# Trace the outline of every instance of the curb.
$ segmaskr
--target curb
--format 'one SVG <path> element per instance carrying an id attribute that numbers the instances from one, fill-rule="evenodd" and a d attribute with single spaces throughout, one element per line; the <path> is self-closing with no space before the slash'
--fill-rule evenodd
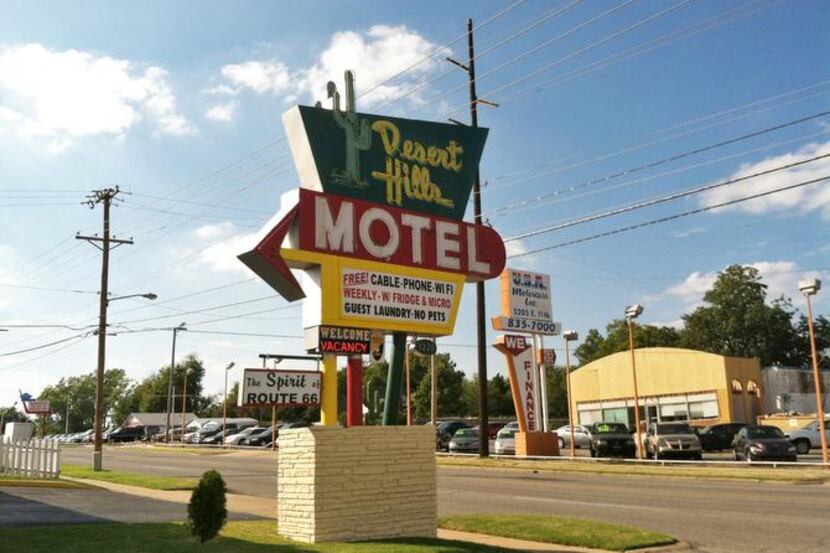
<path id="1" fill-rule="evenodd" d="M 565 545 L 508 538 L 492 535 L 450 530 L 439 528 L 437 536 L 442 539 L 461 541 L 531 553 L 613 553 L 609 550 Z M 626 550 L 627 553 L 666 553 L 693 550 L 692 546 L 687 542 L 678 542 L 670 545 Z"/>

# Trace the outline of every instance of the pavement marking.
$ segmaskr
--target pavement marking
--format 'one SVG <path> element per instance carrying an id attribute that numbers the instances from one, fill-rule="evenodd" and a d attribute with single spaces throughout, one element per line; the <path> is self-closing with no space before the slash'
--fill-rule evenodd
<path id="1" fill-rule="evenodd" d="M 665 512 L 678 510 L 666 507 L 660 507 L 625 504 L 611 503 L 573 500 L 527 496 L 515 496 L 514 499 L 521 500 L 543 502 L 578 505 L 592 507 L 601 507 L 616 508 L 633 509 Z"/>

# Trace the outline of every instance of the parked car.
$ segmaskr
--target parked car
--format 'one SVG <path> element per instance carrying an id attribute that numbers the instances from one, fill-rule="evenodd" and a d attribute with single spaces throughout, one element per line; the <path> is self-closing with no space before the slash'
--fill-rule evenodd
<path id="1" fill-rule="evenodd" d="M 797 462 L 796 446 L 790 442 L 786 436 L 779 428 L 771 426 L 760 426 L 752 425 L 743 427 L 736 435 L 733 442 L 733 453 L 736 461 L 742 459 L 748 462 L 759 461 L 784 461 Z"/>
<path id="2" fill-rule="evenodd" d="M 574 443 L 576 448 L 589 448 L 591 444 L 591 438 L 587 428 L 581 425 L 574 425 Z M 570 425 L 565 425 L 560 427 L 555 431 L 558 437 L 559 446 L 560 450 L 570 447 Z"/>
<path id="3" fill-rule="evenodd" d="M 449 442 L 448 449 L 451 453 L 472 452 L 478 452 L 479 448 L 479 433 L 477 428 L 459 428 L 454 434 Z"/>
<path id="4" fill-rule="evenodd" d="M 248 435 L 243 437 L 238 441 L 238 445 L 256 446 L 260 446 L 271 442 L 273 435 L 271 427 L 267 427 L 252 431 Z M 279 429 L 284 425 L 280 424 L 277 424 L 277 430 L 276 435 L 278 435 Z"/>
<path id="5" fill-rule="evenodd" d="M 702 451 L 700 442 L 697 436 L 685 422 L 654 422 L 649 424 L 643 440 L 646 456 L 653 459 L 676 458 L 684 458 L 698 460 L 702 460 Z"/>
<path id="6" fill-rule="evenodd" d="M 466 429 L 470 428 L 470 425 L 462 421 L 444 421 L 438 423 L 436 429 L 437 436 L 436 439 L 436 446 L 438 450 L 448 450 L 450 442 L 456 432 L 461 429 Z"/>
<path id="7" fill-rule="evenodd" d="M 230 445 L 240 445 L 240 441 L 245 438 L 255 433 L 261 432 L 265 430 L 270 430 L 270 428 L 259 426 L 251 426 L 233 434 L 229 435 L 225 438 L 225 444 Z"/>
<path id="8" fill-rule="evenodd" d="M 135 426 L 133 427 L 119 427 L 108 435 L 107 441 L 113 443 L 138 441 L 144 439 L 146 432 L 146 426 Z"/>
<path id="9" fill-rule="evenodd" d="M 173 442 L 181 442 L 181 426 L 177 426 L 169 429 L 167 434 L 170 436 L 168 441 Z M 159 432 L 154 434 L 150 437 L 150 441 L 157 442 L 165 442 L 165 433 L 163 429 Z"/>
<path id="10" fill-rule="evenodd" d="M 819 424 L 819 420 L 815 420 L 801 428 L 786 435 L 790 441 L 795 447 L 798 454 L 807 454 L 813 448 L 820 448 L 821 444 Z M 830 419 L 825 422 L 827 440 L 830 444 Z"/>
<path id="11" fill-rule="evenodd" d="M 600 422 L 591 424 L 587 428 L 590 438 L 590 451 L 591 457 L 634 457 L 636 454 L 636 447 L 634 439 L 629 432 L 628 428 L 625 424 L 613 422 Z"/>
<path id="12" fill-rule="evenodd" d="M 515 455 L 515 435 L 518 430 L 517 428 L 509 428 L 505 427 L 498 431 L 495 442 L 495 455 Z"/>
<path id="13" fill-rule="evenodd" d="M 743 423 L 723 423 L 707 426 L 698 432 L 698 436 L 703 452 L 727 450 L 732 448 L 735 435 L 747 424 Z"/>
<path id="14" fill-rule="evenodd" d="M 504 428 L 506 424 L 502 422 L 488 422 L 488 435 L 489 439 L 497 439 L 498 432 L 503 428 Z"/>

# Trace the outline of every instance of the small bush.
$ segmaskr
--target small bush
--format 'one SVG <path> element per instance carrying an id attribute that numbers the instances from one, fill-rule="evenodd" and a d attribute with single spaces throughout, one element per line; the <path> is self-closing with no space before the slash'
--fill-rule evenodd
<path id="1" fill-rule="evenodd" d="M 226 502 L 226 485 L 220 474 L 213 469 L 204 473 L 197 486 L 192 493 L 188 508 L 188 527 L 191 534 L 201 543 L 208 541 L 215 537 L 224 525 L 227 517 Z"/>

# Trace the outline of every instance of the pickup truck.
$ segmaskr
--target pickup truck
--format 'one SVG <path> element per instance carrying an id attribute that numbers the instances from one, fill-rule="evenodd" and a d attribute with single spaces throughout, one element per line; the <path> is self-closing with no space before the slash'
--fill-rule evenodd
<path id="1" fill-rule="evenodd" d="M 801 428 L 786 434 L 787 437 L 796 448 L 797 453 L 801 455 L 807 454 L 813 448 L 821 448 L 821 443 L 818 419 Z M 825 427 L 828 443 L 830 443 L 830 420 L 825 420 Z"/>

